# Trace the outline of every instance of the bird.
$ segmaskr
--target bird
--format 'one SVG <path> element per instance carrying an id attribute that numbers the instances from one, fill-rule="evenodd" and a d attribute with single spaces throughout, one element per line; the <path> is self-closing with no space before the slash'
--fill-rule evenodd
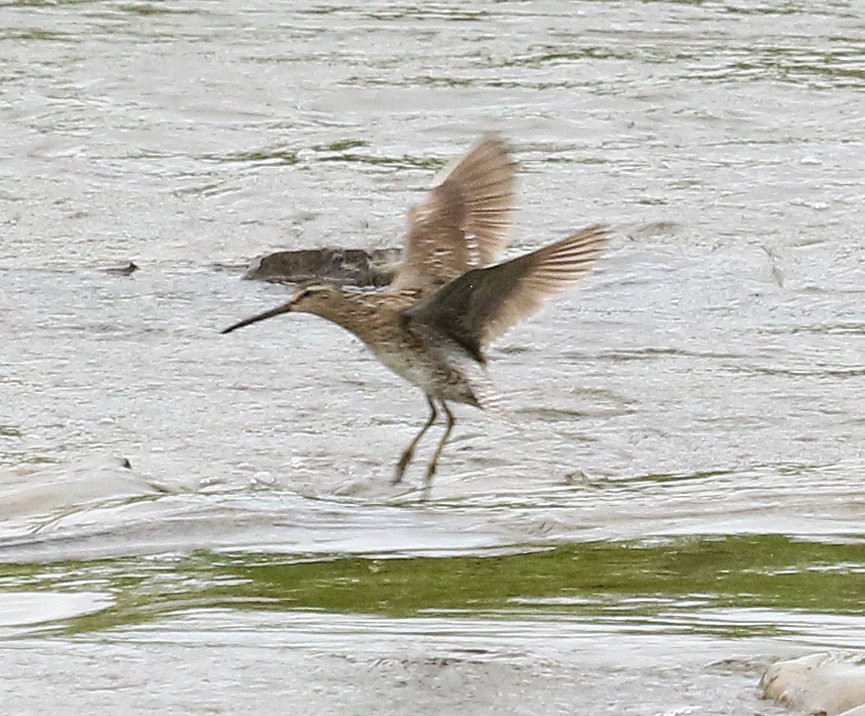
<path id="1" fill-rule="evenodd" d="M 375 291 L 351 290 L 331 280 L 314 280 L 299 284 L 288 302 L 224 328 L 223 334 L 286 313 L 309 313 L 328 320 L 356 335 L 386 367 L 424 391 L 430 416 L 400 455 L 391 483 L 400 484 L 420 442 L 442 412 L 445 422 L 443 433 L 425 470 L 424 487 L 430 489 L 442 452 L 457 422 L 449 404 L 460 403 L 483 409 L 501 409 L 502 402 L 487 373 L 486 347 L 523 319 L 537 312 L 548 298 L 560 293 L 591 271 L 609 238 L 609 231 L 604 225 L 593 225 L 543 247 L 508 260 L 496 261 L 507 244 L 513 208 L 517 165 L 506 142 L 496 134 L 483 136 L 463 157 L 442 170 L 422 203 L 409 210 L 409 226 L 403 241 L 402 259 L 389 286 Z"/>

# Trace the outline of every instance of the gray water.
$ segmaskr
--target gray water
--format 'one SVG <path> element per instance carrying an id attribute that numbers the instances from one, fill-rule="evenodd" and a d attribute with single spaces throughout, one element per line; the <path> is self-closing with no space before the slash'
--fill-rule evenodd
<path id="1" fill-rule="evenodd" d="M 862 464 L 865 332 L 862 231 L 865 224 L 865 10 L 856 2 L 499 2 L 410 4 L 30 2 L 0 4 L 0 701 L 8 712 L 177 712 L 772 714 L 780 711 L 757 698 L 756 682 L 765 663 L 819 649 L 865 649 Z M 285 299 L 286 287 L 239 280 L 249 259 L 269 251 L 327 246 L 399 246 L 408 207 L 420 201 L 436 170 L 489 130 L 507 137 L 522 168 L 512 251 L 531 249 L 591 223 L 610 223 L 616 234 L 596 273 L 492 348 L 492 375 L 516 413 L 511 423 L 463 407 L 429 499 L 422 501 L 420 464 L 401 488 L 389 485 L 394 461 L 426 416 L 423 396 L 378 365 L 351 336 L 313 317 L 290 316 L 221 337 L 220 328 Z M 129 277 L 108 271 L 130 260 L 141 268 Z"/>

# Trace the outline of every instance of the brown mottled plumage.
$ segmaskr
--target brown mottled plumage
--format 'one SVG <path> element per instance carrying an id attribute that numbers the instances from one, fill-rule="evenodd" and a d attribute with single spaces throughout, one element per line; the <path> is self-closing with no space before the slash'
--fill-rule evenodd
<path id="1" fill-rule="evenodd" d="M 330 282 L 313 282 L 301 285 L 287 303 L 228 327 L 223 333 L 287 312 L 313 313 L 344 327 L 360 338 L 385 365 L 424 391 L 431 411 L 429 418 L 401 455 L 393 481 L 399 482 L 420 440 L 438 416 L 438 406 L 445 412 L 446 429 L 427 468 L 425 485 L 431 484 L 440 454 L 456 422 L 447 402 L 461 402 L 481 408 L 494 406 L 497 396 L 486 374 L 483 347 L 538 310 L 546 299 L 562 291 L 590 270 L 608 238 L 605 228 L 593 226 L 550 245 L 508 261 L 491 265 L 506 244 L 513 204 L 516 165 L 502 140 L 487 136 L 442 176 L 423 203 L 411 210 L 402 263 L 389 287 L 379 292 L 350 291 Z"/>

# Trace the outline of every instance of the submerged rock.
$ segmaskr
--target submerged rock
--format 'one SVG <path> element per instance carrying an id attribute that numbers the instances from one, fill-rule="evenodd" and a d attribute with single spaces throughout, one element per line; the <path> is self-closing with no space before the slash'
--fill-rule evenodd
<path id="1" fill-rule="evenodd" d="M 125 264 L 120 266 L 108 267 L 104 269 L 105 273 L 127 276 L 139 270 L 139 268 L 135 263 L 130 261 Z"/>
<path id="2" fill-rule="evenodd" d="M 276 282 L 296 283 L 312 279 L 330 279 L 340 283 L 361 286 L 383 286 L 390 283 L 402 251 L 395 248 L 372 250 L 324 248 L 278 252 L 253 259 L 243 278 Z"/>
<path id="3" fill-rule="evenodd" d="M 16 518 L 25 518 L 52 513 L 59 509 L 66 509 L 92 502 L 159 494 L 166 491 L 133 471 L 127 458 L 98 457 L 77 462 L 52 465 L 34 465 L 26 464 L 0 469 L 0 521 Z"/>
<path id="4" fill-rule="evenodd" d="M 772 664 L 765 672 L 760 683 L 763 698 L 771 699 L 781 704 L 809 714 L 820 714 L 824 716 L 865 716 L 865 666 L 861 660 L 830 652 L 822 652 Z"/>

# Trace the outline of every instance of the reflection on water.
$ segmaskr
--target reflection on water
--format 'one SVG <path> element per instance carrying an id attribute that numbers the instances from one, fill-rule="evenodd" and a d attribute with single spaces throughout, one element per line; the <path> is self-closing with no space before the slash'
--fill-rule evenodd
<path id="1" fill-rule="evenodd" d="M 183 0 L 177 3 L 7 2 L 0 42 L 5 183 L 0 191 L 0 615 L 4 648 L 3 703 L 22 712 L 55 708 L 51 686 L 70 690 L 69 711 L 125 707 L 243 713 L 246 701 L 334 712 L 336 703 L 363 712 L 480 710 L 636 714 L 778 713 L 756 699 L 755 680 L 766 662 L 826 646 L 862 649 L 861 475 L 863 200 L 861 12 L 854 3 L 690 2 L 410 3 L 209 5 Z M 619 232 L 598 273 L 494 348 L 492 375 L 515 409 L 513 424 L 464 410 L 429 503 L 415 487 L 391 488 L 391 465 L 426 413 L 421 395 L 394 379 L 342 332 L 312 318 L 292 317 L 228 342 L 216 333 L 230 321 L 281 300 L 286 288 L 238 280 L 249 258 L 280 249 L 396 246 L 409 208 L 439 168 L 488 129 L 510 138 L 522 167 L 514 250 L 533 248 L 589 223 L 611 222 Z M 309 678 L 286 685 L 294 666 Z"/>
<path id="2" fill-rule="evenodd" d="M 2 579 L 59 592 L 79 592 L 82 584 L 97 585 L 115 596 L 99 615 L 65 615 L 41 621 L 54 621 L 48 628 L 72 632 L 102 629 L 154 620 L 192 604 L 250 609 L 289 609 L 411 617 L 433 614 L 475 618 L 574 618 L 602 624 L 609 620 L 638 627 L 662 622 L 675 631 L 746 636 L 779 631 L 770 612 L 804 612 L 799 621 L 805 631 L 813 618 L 807 612 L 821 615 L 818 627 L 828 615 L 859 616 L 865 569 L 861 542 L 807 542 L 782 536 L 767 535 L 742 537 L 681 538 L 643 542 L 587 542 L 524 551 L 519 549 L 446 557 L 403 557 L 386 553 L 324 559 L 263 552 L 197 552 L 193 555 L 146 560 L 120 559 L 90 562 L 60 562 L 50 565 L 19 564 L 2 567 Z M 763 632 L 752 616 L 739 626 L 734 615 L 738 609 L 764 614 Z M 861 634 L 850 634 L 842 647 L 863 646 Z"/>

